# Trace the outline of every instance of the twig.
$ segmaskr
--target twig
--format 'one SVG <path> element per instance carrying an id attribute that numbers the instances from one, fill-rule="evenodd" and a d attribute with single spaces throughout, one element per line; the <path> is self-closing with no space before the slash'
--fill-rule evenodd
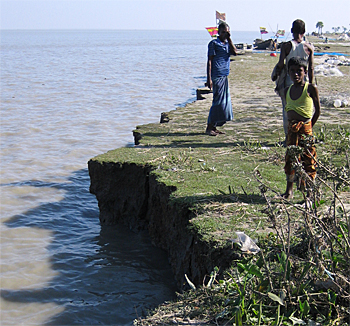
<path id="1" fill-rule="evenodd" d="M 270 211 L 270 213 L 273 218 L 270 218 L 273 224 L 273 226 L 278 236 L 281 240 L 283 246 L 283 250 L 286 251 L 285 243 L 284 239 L 283 228 L 281 228 L 282 236 L 278 230 L 276 223 L 277 223 L 277 220 L 270 203 L 265 194 L 265 193 L 262 192 L 262 194 L 267 204 Z"/>
<path id="2" fill-rule="evenodd" d="M 348 185 L 350 185 L 350 182 L 340 176 L 336 174 L 330 170 L 325 166 L 311 154 L 311 152 L 306 148 L 307 151 L 310 156 L 314 159 L 317 164 L 318 165 L 322 167 L 325 171 L 331 175 L 333 176 L 331 177 L 336 177 L 340 179 L 342 181 Z M 349 160 L 347 156 L 348 162 L 348 166 L 349 164 Z"/>
<path id="3" fill-rule="evenodd" d="M 344 216 L 347 222 L 348 235 L 346 236 L 344 233 L 343 229 L 340 227 L 339 229 L 343 236 L 346 243 L 348 247 L 348 250 L 350 250 L 350 245 L 348 239 L 350 239 L 350 222 L 347 216 L 345 208 L 343 204 L 343 203 L 339 197 L 327 183 L 321 179 L 322 178 L 317 177 L 324 185 L 330 189 L 336 198 L 337 198 L 341 205 L 344 213 Z"/>
<path id="4" fill-rule="evenodd" d="M 269 283 L 271 290 L 272 291 L 273 291 L 273 287 L 270 274 L 269 268 L 267 264 L 262 250 L 261 249 L 260 253 L 263 260 L 264 264 L 266 267 L 267 274 Z"/>
<path id="5" fill-rule="evenodd" d="M 290 252 L 290 246 L 291 228 L 291 220 L 290 215 L 284 204 L 283 202 L 283 204 L 284 208 L 288 217 L 288 228 L 287 245 L 287 256 L 285 266 L 284 275 L 283 277 L 284 281 L 286 280 L 287 268 L 289 260 Z"/>

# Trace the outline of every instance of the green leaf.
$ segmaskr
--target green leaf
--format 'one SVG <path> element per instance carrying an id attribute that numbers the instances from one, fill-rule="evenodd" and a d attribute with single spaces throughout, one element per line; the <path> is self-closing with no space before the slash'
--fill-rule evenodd
<path id="1" fill-rule="evenodd" d="M 287 271 L 286 276 L 287 280 L 290 280 L 291 268 L 291 264 L 290 260 L 288 260 L 287 267 Z"/>
<path id="2" fill-rule="evenodd" d="M 239 272 L 242 273 L 243 271 L 247 271 L 248 270 L 246 266 L 247 265 L 245 265 L 241 263 L 237 263 L 237 267 Z"/>
<path id="3" fill-rule="evenodd" d="M 279 304 L 284 306 L 284 303 L 282 299 L 278 296 L 270 292 L 268 292 L 268 296 L 274 301 L 278 302 Z"/>
<path id="4" fill-rule="evenodd" d="M 310 310 L 310 306 L 307 300 L 305 300 L 303 304 L 301 301 L 302 300 L 299 300 L 299 304 L 300 310 L 303 316 L 307 316 Z"/>
<path id="5" fill-rule="evenodd" d="M 283 271 L 285 270 L 285 266 L 287 258 L 286 254 L 283 250 L 280 255 L 277 255 L 279 261 Z"/>
<path id="6" fill-rule="evenodd" d="M 309 270 L 311 266 L 311 263 L 306 263 L 306 265 L 305 265 L 301 274 L 298 280 L 300 283 L 301 281 L 305 276 Z"/>
<path id="7" fill-rule="evenodd" d="M 318 207 L 326 202 L 324 201 L 326 200 L 319 200 L 321 201 L 317 201 L 312 204 L 312 208 L 315 209 L 315 206 Z"/>
<path id="8" fill-rule="evenodd" d="M 239 309 L 236 313 L 235 317 L 236 321 L 236 325 L 239 326 L 243 326 L 242 316 L 241 311 L 241 309 Z"/>
<path id="9" fill-rule="evenodd" d="M 259 326 L 261 325 L 262 313 L 262 302 L 260 302 L 259 309 L 258 325 Z"/>
<path id="10" fill-rule="evenodd" d="M 304 304 L 304 308 L 305 312 L 304 313 L 306 317 L 310 311 L 310 306 L 308 302 L 309 301 L 305 301 Z"/>
<path id="11" fill-rule="evenodd" d="M 263 265 L 263 260 L 261 256 L 260 256 L 258 260 L 257 259 L 256 264 L 260 269 Z"/>
<path id="12" fill-rule="evenodd" d="M 277 309 L 276 324 L 277 325 L 279 325 L 280 317 L 280 304 Z"/>
<path id="13" fill-rule="evenodd" d="M 286 253 L 283 251 L 281 253 L 281 262 L 284 266 L 285 265 L 287 257 Z"/>
<path id="14" fill-rule="evenodd" d="M 263 276 L 258 266 L 254 265 L 253 265 L 249 268 L 248 273 L 249 273 L 256 276 L 261 279 L 263 278 Z"/>

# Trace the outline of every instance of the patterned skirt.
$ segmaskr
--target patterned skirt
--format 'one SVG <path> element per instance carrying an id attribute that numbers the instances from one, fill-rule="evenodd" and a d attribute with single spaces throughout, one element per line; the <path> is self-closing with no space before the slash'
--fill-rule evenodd
<path id="1" fill-rule="evenodd" d="M 314 180 L 316 176 L 316 164 L 315 160 L 316 156 L 316 149 L 313 142 L 309 145 L 305 146 L 305 136 L 312 136 L 312 125 L 311 121 L 307 122 L 298 121 L 292 120 L 294 121 L 289 121 L 287 139 L 287 146 L 293 145 L 298 146 L 303 148 L 302 154 L 297 158 L 299 162 L 301 162 L 304 170 L 311 179 Z M 292 159 L 288 153 L 288 148 L 285 158 L 285 165 L 284 169 L 287 177 L 287 181 L 292 182 L 298 181 L 295 176 L 295 171 L 292 167 Z M 299 180 L 300 186 L 305 184 L 305 180 Z"/>

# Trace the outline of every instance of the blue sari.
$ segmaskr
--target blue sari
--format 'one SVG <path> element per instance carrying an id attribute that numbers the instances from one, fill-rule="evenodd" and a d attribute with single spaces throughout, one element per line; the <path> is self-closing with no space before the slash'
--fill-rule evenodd
<path id="1" fill-rule="evenodd" d="M 224 125 L 228 121 L 233 120 L 233 115 L 232 106 L 229 87 L 228 84 L 228 79 L 227 75 L 222 77 L 218 77 L 213 80 L 213 100 L 212 105 L 210 109 L 208 119 L 208 123 L 215 127 Z"/>

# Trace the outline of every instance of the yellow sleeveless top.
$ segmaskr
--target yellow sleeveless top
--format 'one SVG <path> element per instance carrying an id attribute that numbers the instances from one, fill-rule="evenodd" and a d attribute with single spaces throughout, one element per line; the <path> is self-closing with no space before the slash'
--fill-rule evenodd
<path id="1" fill-rule="evenodd" d="M 309 83 L 305 82 L 304 88 L 302 93 L 300 97 L 296 100 L 292 100 L 290 96 L 290 90 L 293 85 L 290 86 L 287 92 L 286 97 L 286 104 L 285 109 L 287 112 L 292 110 L 299 114 L 300 115 L 306 118 L 311 119 L 313 115 L 313 101 L 312 99 L 307 92 Z"/>

